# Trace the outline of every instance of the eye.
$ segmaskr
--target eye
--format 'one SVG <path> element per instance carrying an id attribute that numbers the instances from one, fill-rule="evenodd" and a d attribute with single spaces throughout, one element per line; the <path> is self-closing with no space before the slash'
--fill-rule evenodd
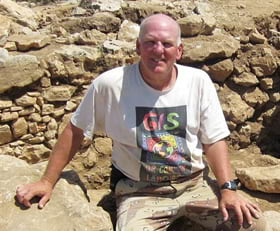
<path id="1" fill-rule="evenodd" d="M 173 46 L 173 44 L 169 42 L 163 42 L 163 46 L 166 48 L 169 48 Z"/>
<path id="2" fill-rule="evenodd" d="M 154 41 L 146 41 L 144 42 L 145 46 L 149 47 L 153 47 L 155 43 Z"/>

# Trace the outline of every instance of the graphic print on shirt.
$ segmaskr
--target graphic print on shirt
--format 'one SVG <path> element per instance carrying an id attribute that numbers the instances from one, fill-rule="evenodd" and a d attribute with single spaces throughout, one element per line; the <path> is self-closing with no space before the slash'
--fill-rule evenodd
<path id="1" fill-rule="evenodd" d="M 186 106 L 179 106 L 175 107 L 158 108 L 142 107 L 136 107 L 137 142 L 138 147 L 141 148 L 141 160 L 140 179 L 144 181 L 150 181 L 157 182 L 175 179 L 179 176 L 186 176 L 190 175 L 191 167 L 190 153 L 188 150 L 186 142 L 186 123 L 187 119 L 186 110 Z"/>

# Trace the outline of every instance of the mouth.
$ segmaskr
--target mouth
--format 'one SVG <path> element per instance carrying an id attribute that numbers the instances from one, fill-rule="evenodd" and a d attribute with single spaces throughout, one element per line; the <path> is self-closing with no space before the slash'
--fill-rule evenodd
<path id="1" fill-rule="evenodd" d="M 157 58 L 153 58 L 152 61 L 157 63 L 162 62 L 164 62 L 164 59 Z"/>

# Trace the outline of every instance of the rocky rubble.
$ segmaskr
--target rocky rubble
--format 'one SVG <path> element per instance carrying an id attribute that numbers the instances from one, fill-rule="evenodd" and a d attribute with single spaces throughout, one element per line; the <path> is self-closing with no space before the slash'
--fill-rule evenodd
<path id="1" fill-rule="evenodd" d="M 252 145 L 258 145 L 262 154 L 271 154 L 279 158 L 280 148 L 280 122 L 279 118 L 280 84 L 280 13 L 276 11 L 265 18 L 256 18 L 254 24 L 245 25 L 240 28 L 223 24 L 216 20 L 221 18 L 206 1 L 162 1 L 156 0 L 148 1 L 98 1 L 87 0 L 62 2 L 46 6 L 8 0 L 0 1 L 0 154 L 13 156 L 33 164 L 40 162 L 48 158 L 57 138 L 84 95 L 90 82 L 102 72 L 116 66 L 137 62 L 138 57 L 135 51 L 135 41 L 139 28 L 140 21 L 149 14 L 159 12 L 169 14 L 179 21 L 182 31 L 182 41 L 185 47 L 183 56 L 179 63 L 201 68 L 208 72 L 216 86 L 231 133 L 227 143 L 235 150 L 248 148 Z M 93 141 L 86 140 L 71 165 L 80 175 L 82 180 L 88 188 L 108 188 L 110 169 L 111 140 L 103 134 L 96 134 Z M 256 171 L 264 171 L 260 169 L 246 169 L 237 171 L 238 178 L 244 179 L 243 184 L 250 189 L 263 191 L 267 193 L 279 193 L 279 188 L 268 187 L 260 188 L 264 179 L 260 178 L 255 184 Z M 275 177 L 275 171 L 271 174 Z"/>
<path id="2" fill-rule="evenodd" d="M 91 194 L 87 192 L 76 173 L 70 170 L 64 172 L 60 180 L 55 187 L 51 201 L 46 205 L 44 209 L 39 210 L 34 201 L 30 209 L 26 209 L 16 202 L 14 196 L 15 188 L 22 183 L 29 183 L 35 181 L 40 177 L 45 166 L 44 164 L 39 164 L 31 166 L 24 161 L 17 158 L 5 155 L 0 155 L 1 174 L 0 177 L 0 226 L 2 231 L 14 230 L 29 231 L 34 230 L 38 231 L 49 230 L 85 230 L 108 231 L 113 229 L 109 214 L 100 207 L 97 206 L 96 197 L 90 197 Z"/>

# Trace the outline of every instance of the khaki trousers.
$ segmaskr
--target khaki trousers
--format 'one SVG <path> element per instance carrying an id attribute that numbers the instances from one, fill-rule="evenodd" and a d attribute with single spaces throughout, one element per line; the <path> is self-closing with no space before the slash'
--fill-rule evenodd
<path id="1" fill-rule="evenodd" d="M 268 231 L 267 225 L 264 218 L 255 219 L 253 225 L 250 226 L 245 224 L 243 227 L 238 226 L 233 213 L 231 213 L 231 218 L 225 223 L 218 207 L 218 192 L 216 183 L 210 179 L 204 180 L 201 172 L 187 179 L 182 179 L 176 182 L 164 183 L 157 183 L 137 182 L 126 178 L 121 180 L 117 183 L 115 191 L 117 204 L 117 218 L 116 231 L 142 231 L 167 230 L 171 223 L 180 217 L 185 216 L 209 230 L 216 230 L 231 231 L 242 230 L 251 231 L 255 230 L 262 231 Z"/>

